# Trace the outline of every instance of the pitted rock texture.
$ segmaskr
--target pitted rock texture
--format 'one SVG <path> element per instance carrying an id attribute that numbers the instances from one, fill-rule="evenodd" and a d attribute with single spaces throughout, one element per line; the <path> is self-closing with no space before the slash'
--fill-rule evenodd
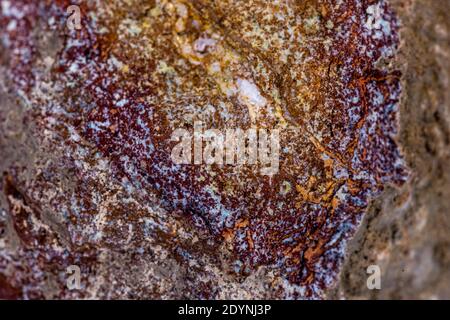
<path id="1" fill-rule="evenodd" d="M 387 185 L 404 185 L 408 174 L 396 140 L 401 92 L 401 73 L 392 64 L 399 45 L 399 19 L 388 1 L 135 1 L 81 2 L 81 29 L 71 31 L 67 25 L 67 1 L 3 1 L 0 21 L 2 42 L 1 117 L 3 187 L 0 226 L 4 232 L 0 244 L 0 295 L 11 298 L 322 298 L 337 285 L 348 241 L 355 233 L 370 203 Z M 230 128 L 280 130 L 279 172 L 267 177 L 256 166 L 176 165 L 170 157 L 174 144 L 170 135 L 178 128 L 192 130 L 197 120 L 207 128 L 223 130 Z M 66 268 L 72 264 L 81 267 L 82 289 L 68 291 Z"/>

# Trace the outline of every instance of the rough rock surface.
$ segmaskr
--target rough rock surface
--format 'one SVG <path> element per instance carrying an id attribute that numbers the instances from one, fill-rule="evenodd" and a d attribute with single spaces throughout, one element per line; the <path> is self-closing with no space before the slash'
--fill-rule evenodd
<path id="1" fill-rule="evenodd" d="M 450 274 L 449 270 L 450 238 L 450 94 L 449 86 L 450 68 L 450 36 L 449 1 L 391 1 L 402 23 L 401 36 L 402 40 L 396 65 L 402 70 L 404 94 L 400 114 L 401 127 L 399 140 L 412 175 L 409 183 L 400 189 L 387 189 L 381 197 L 373 203 L 370 210 L 353 242 L 349 247 L 347 260 L 342 272 L 339 287 L 329 296 L 334 298 L 343 297 L 350 299 L 450 299 Z M 382 271 L 382 290 L 367 291 L 365 268 L 372 264 L 378 264 Z"/>
<path id="2" fill-rule="evenodd" d="M 449 92 L 448 1 L 437 4 L 419 0 L 375 1 L 118 1 L 81 3 L 81 30 L 67 28 L 67 1 L 1 1 L 0 139 L 2 182 L 0 222 L 0 298 L 192 298 L 449 298 L 449 201 Z M 174 145 L 170 134 L 177 128 L 191 129 L 200 119 L 205 127 L 223 130 L 231 127 L 279 130 L 281 147 L 279 172 L 266 176 L 255 166 L 175 165 L 170 157 Z M 368 290 L 366 267 L 375 263 L 382 269 L 382 290 Z M 81 267 L 81 290 L 68 290 L 66 268 L 72 265 Z"/>

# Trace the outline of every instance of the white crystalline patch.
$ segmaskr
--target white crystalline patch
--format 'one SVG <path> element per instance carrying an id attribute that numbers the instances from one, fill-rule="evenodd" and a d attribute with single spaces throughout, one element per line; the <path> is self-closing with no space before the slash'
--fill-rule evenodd
<path id="1" fill-rule="evenodd" d="M 265 98 L 261 95 L 258 88 L 254 83 L 244 79 L 238 79 L 237 82 L 239 90 L 240 96 L 247 101 L 247 102 L 259 107 L 263 107 L 265 106 L 267 102 Z"/>
<path id="2" fill-rule="evenodd" d="M 79 69 L 79 67 L 77 63 L 72 63 L 74 64 L 71 64 L 69 68 L 69 72 L 73 74 L 73 73 L 77 73 Z"/>
<path id="3" fill-rule="evenodd" d="M 115 68 L 119 70 L 123 68 L 124 66 L 125 65 L 114 56 L 111 56 L 108 60 L 108 62 L 109 66 Z"/>
<path id="4" fill-rule="evenodd" d="M 255 122 L 259 109 L 265 107 L 267 103 L 266 99 L 261 95 L 259 89 L 254 83 L 249 81 L 245 79 L 238 79 L 237 82 L 238 91 L 240 100 L 246 104 L 249 110 L 250 115 L 252 122 Z"/>
<path id="5" fill-rule="evenodd" d="M 1 4 L 1 6 L 2 14 L 6 16 L 9 14 L 11 5 L 9 1 L 3 1 Z"/>
<path id="6" fill-rule="evenodd" d="M 127 99 L 122 99 L 116 103 L 116 106 L 119 107 L 124 107 L 128 101 Z"/>
<path id="7" fill-rule="evenodd" d="M 12 20 L 8 23 L 7 27 L 7 31 L 12 31 L 16 29 L 17 25 L 17 21 L 16 20 Z"/>
<path id="8" fill-rule="evenodd" d="M 133 36 L 138 36 L 142 31 L 142 29 L 138 26 L 137 21 L 130 19 L 126 19 L 122 21 L 120 26 L 118 27 L 122 30 L 125 30 L 125 33 L 129 34 Z"/>
<path id="9" fill-rule="evenodd" d="M 25 14 L 25 13 L 13 5 L 12 5 L 10 1 L 7 1 L 5 0 L 1 2 L 1 14 L 6 17 L 10 17 L 20 19 L 24 18 Z"/>
<path id="10" fill-rule="evenodd" d="M 368 15 L 367 21 L 366 21 L 365 25 L 364 25 L 366 29 L 371 30 L 376 29 L 380 29 L 383 21 L 381 3 L 380 3 L 369 6 L 366 11 Z"/>
<path id="11" fill-rule="evenodd" d="M 204 53 L 207 49 L 209 47 L 213 47 L 216 45 L 217 41 L 215 40 L 214 39 L 201 37 L 202 38 L 197 39 L 194 44 L 194 50 L 197 52 Z"/>

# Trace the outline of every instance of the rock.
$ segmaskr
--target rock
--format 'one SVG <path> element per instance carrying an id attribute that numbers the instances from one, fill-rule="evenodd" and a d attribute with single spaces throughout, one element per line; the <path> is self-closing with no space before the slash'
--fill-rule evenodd
<path id="1" fill-rule="evenodd" d="M 281 2 L 249 1 L 244 4 L 234 1 L 182 1 L 178 0 L 89 2 L 70 7 L 68 2 L 44 3 L 20 0 L 1 2 L 0 140 L 2 180 L 0 227 L 0 297 L 24 299 L 46 298 L 147 299 L 231 299 L 406 298 L 448 298 L 448 202 L 444 199 L 449 185 L 448 166 L 449 119 L 448 112 L 448 11 L 421 1 L 348 1 L 335 6 L 332 1 Z M 368 265 L 381 267 L 382 290 L 369 290 L 366 285 Z M 247 149 L 247 154 L 232 157 L 229 152 Z"/>

